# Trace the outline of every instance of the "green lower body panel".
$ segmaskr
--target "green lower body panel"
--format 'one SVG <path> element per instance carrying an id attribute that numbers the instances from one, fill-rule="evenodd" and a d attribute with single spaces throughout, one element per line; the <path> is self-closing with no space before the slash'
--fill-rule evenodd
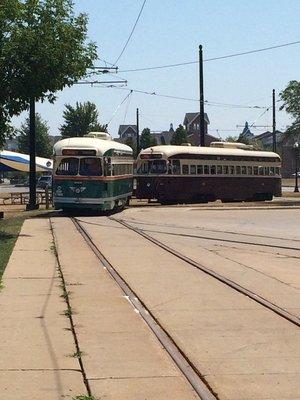
<path id="1" fill-rule="evenodd" d="M 73 210 L 77 209 L 81 209 L 97 211 L 107 211 L 119 208 L 124 207 L 132 193 L 132 177 L 127 178 L 117 179 L 107 181 L 97 181 L 93 180 L 89 181 L 67 180 L 54 179 L 53 186 L 53 201 L 55 209 Z"/>

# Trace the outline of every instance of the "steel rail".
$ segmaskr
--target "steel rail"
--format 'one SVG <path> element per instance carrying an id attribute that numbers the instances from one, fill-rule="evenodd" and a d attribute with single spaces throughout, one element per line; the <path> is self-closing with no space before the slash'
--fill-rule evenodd
<path id="1" fill-rule="evenodd" d="M 290 313 L 259 295 L 214 271 L 193 260 L 174 249 L 168 246 L 139 229 L 134 227 L 123 220 L 112 217 L 108 217 L 113 221 L 118 223 L 133 231 L 176 257 L 184 261 L 194 267 L 209 275 L 240 293 L 246 296 L 270 310 L 277 314 L 291 323 L 299 327 L 300 327 L 300 319 L 294 315 Z"/>
<path id="2" fill-rule="evenodd" d="M 87 231 L 83 228 L 81 223 L 75 218 L 71 216 L 71 219 L 78 231 L 85 240 L 87 244 L 111 276 L 119 286 L 132 304 L 150 328 L 178 367 L 189 382 L 201 400 L 219 400 L 216 394 L 196 367 L 188 358 L 167 332 L 157 320 L 138 296 L 101 252 Z"/>

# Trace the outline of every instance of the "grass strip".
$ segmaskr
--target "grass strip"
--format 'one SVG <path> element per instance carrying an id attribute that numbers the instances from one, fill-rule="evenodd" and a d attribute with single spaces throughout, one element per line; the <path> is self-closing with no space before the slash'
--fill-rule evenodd
<path id="1" fill-rule="evenodd" d="M 17 239 L 23 223 L 27 216 L 23 216 L 16 216 L 6 219 L 0 220 L 0 279 L 1 279 L 8 261 L 13 249 L 15 243 Z"/>
<path id="2" fill-rule="evenodd" d="M 44 214 L 49 214 L 49 210 L 45 210 L 41 210 L 33 211 L 25 211 L 19 212 L 8 217 L 0 220 L 0 281 L 3 274 L 8 261 L 20 232 L 22 226 L 24 221 L 29 218 L 41 216 Z"/>

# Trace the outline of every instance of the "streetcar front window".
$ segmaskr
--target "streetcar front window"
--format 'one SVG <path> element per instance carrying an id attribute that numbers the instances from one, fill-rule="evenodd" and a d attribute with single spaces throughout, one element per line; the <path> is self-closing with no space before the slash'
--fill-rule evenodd
<path id="1" fill-rule="evenodd" d="M 78 173 L 78 168 L 79 160 L 78 158 L 70 157 L 68 158 L 64 158 L 61 160 L 56 172 L 57 175 L 77 175 Z"/>
<path id="2" fill-rule="evenodd" d="M 149 166 L 148 166 L 150 175 L 151 174 L 162 174 L 166 173 L 167 170 L 166 165 L 166 161 L 160 160 L 152 160 L 154 161 L 149 161 Z"/>
<path id="3" fill-rule="evenodd" d="M 102 175 L 102 171 L 100 159 L 96 158 L 81 158 L 80 163 L 79 174 L 83 176 L 100 176 Z"/>

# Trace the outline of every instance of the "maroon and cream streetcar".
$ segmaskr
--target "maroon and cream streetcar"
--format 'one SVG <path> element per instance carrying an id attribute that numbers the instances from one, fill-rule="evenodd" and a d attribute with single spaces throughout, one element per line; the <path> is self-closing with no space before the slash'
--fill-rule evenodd
<path id="1" fill-rule="evenodd" d="M 274 152 L 258 151 L 251 150 L 251 146 L 240 143 L 213 142 L 210 147 L 180 146 L 167 145 L 161 146 L 154 146 L 141 151 L 137 160 L 136 187 L 135 194 L 138 199 L 155 199 L 162 204 L 190 203 L 214 201 L 218 199 L 224 202 L 235 201 L 257 201 L 272 200 L 273 196 L 281 196 L 281 175 L 280 171 L 281 163 L 280 156 Z"/>

